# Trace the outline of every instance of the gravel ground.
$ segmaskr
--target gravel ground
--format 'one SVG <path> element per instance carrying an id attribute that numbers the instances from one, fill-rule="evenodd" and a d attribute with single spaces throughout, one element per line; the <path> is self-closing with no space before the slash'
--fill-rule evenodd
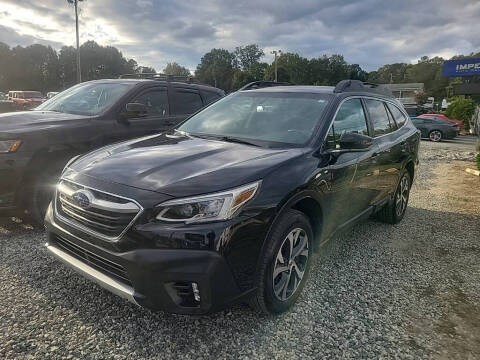
<path id="1" fill-rule="evenodd" d="M 437 144 L 422 141 L 422 163 L 412 192 L 409 208 L 403 222 L 393 227 L 372 220 L 359 224 L 346 234 L 332 242 L 317 255 L 311 276 L 299 302 L 291 312 L 274 318 L 260 317 L 243 304 L 211 316 L 193 317 L 151 312 L 134 306 L 83 279 L 48 256 L 43 246 L 45 239 L 43 232 L 22 223 L 4 219 L 0 226 L 0 359 L 72 359 L 233 358 L 237 359 L 292 358 L 405 358 L 472 359 L 480 356 L 480 201 L 469 202 L 470 196 L 453 190 L 454 186 L 443 179 L 463 179 L 462 185 L 480 199 L 480 180 L 464 172 L 465 163 L 448 158 L 451 151 L 472 152 L 468 147 L 443 149 Z M 439 151 L 447 155 L 438 158 Z"/>

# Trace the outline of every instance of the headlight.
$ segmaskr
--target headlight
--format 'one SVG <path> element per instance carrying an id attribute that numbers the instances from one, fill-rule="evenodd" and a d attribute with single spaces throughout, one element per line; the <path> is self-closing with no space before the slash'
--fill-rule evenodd
<path id="1" fill-rule="evenodd" d="M 257 182 L 219 193 L 180 199 L 171 200 L 158 205 L 156 208 L 157 212 L 156 219 L 160 221 L 193 223 L 199 222 L 225 220 L 230 218 L 255 195 L 261 182 Z"/>
<path id="2" fill-rule="evenodd" d="M 14 152 L 19 148 L 21 144 L 21 140 L 3 140 L 5 141 L 0 141 L 0 153 L 5 153 Z"/>

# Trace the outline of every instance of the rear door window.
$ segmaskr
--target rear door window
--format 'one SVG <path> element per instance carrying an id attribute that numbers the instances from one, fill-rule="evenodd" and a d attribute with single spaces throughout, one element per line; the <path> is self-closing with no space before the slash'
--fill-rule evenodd
<path id="1" fill-rule="evenodd" d="M 195 91 L 188 90 L 176 89 L 173 95 L 172 104 L 172 113 L 175 115 L 188 115 L 194 113 L 203 107 L 203 103 L 199 93 Z"/>
<path id="2" fill-rule="evenodd" d="M 383 101 L 370 99 L 365 99 L 366 106 L 370 116 L 374 130 L 374 137 L 376 137 L 390 133 L 395 130 L 395 126 L 391 123 L 385 107 Z"/>
<path id="3" fill-rule="evenodd" d="M 403 126 L 407 120 L 405 115 L 401 112 L 399 108 L 392 104 L 388 103 L 387 102 L 387 106 L 396 122 L 398 127 L 399 128 Z"/>

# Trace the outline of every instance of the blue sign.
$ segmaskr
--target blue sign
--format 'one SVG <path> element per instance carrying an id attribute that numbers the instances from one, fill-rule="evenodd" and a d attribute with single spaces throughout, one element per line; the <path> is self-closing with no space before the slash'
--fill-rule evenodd
<path id="1" fill-rule="evenodd" d="M 471 58 L 467 59 L 453 60 L 445 61 L 443 65 L 443 76 L 448 77 L 454 77 L 469 76 L 480 75 L 480 58 Z"/>

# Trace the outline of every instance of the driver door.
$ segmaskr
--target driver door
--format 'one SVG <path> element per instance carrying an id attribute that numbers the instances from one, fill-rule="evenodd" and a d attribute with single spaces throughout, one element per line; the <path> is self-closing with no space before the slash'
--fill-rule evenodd
<path id="1" fill-rule="evenodd" d="M 362 152 L 350 152 L 342 153 L 332 156 L 330 163 L 323 171 L 325 183 L 323 190 L 326 201 L 328 220 L 325 225 L 328 234 L 360 215 L 368 209 L 376 194 L 374 175 L 374 171 L 376 167 L 376 147 L 373 146 L 366 151 Z M 355 133 L 369 136 L 369 132 L 365 109 L 360 98 L 352 98 L 343 102 L 340 106 L 327 136 L 326 147 L 330 149 L 340 149 L 340 140 L 343 135 L 350 133 Z"/>

